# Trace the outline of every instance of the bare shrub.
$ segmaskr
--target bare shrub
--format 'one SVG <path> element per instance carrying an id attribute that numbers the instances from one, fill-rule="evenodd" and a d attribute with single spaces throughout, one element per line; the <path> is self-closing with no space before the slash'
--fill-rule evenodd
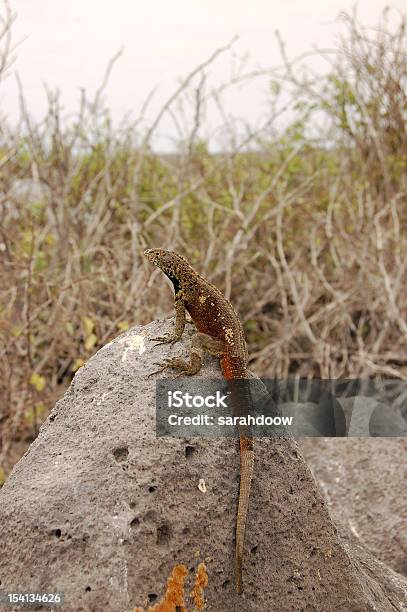
<path id="1" fill-rule="evenodd" d="M 0 463 L 8 469 L 21 450 L 15 441 L 31 439 L 50 407 L 69 383 L 75 370 L 99 347 L 132 324 L 146 323 L 159 314 L 172 314 L 170 291 L 144 261 L 142 249 L 159 245 L 182 252 L 204 274 L 231 298 L 245 323 L 253 369 L 260 375 L 325 377 L 386 376 L 406 378 L 406 213 L 406 21 L 401 16 L 395 29 L 386 25 L 386 14 L 376 31 L 365 30 L 354 16 L 342 16 L 346 32 L 340 46 L 325 55 L 329 67 L 324 77 L 314 78 L 301 62 L 289 60 L 282 44 L 282 66 L 250 73 L 238 72 L 227 82 L 211 86 L 207 68 L 231 47 L 220 49 L 182 81 L 151 122 L 146 119 L 150 96 L 137 119 L 114 128 L 102 98 L 114 57 L 101 87 L 92 100 L 84 93 L 75 121 L 65 122 L 58 94 L 48 93 L 48 114 L 43 122 L 33 122 L 21 92 L 21 123 L 11 133 L 2 129 L 0 147 L 5 163 L 0 164 L 0 332 L 1 336 L 0 423 L 2 444 Z M 224 95 L 240 84 L 258 78 L 271 81 L 269 115 L 253 127 L 224 111 Z M 174 155 L 153 153 L 153 142 L 163 116 L 170 116 L 179 133 Z M 217 108 L 222 125 L 223 152 L 213 153 L 205 136 L 205 114 L 210 105 Z M 276 128 L 282 114 L 288 118 Z"/>

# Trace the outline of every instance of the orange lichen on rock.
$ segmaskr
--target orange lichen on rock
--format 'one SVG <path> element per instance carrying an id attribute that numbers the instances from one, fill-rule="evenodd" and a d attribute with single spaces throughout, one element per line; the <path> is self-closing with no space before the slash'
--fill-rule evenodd
<path id="1" fill-rule="evenodd" d="M 200 563 L 197 570 L 194 587 L 190 594 L 190 597 L 193 598 L 195 607 L 199 610 L 204 608 L 204 589 L 208 584 L 208 575 L 206 569 L 205 563 Z"/>
<path id="2" fill-rule="evenodd" d="M 176 612 L 176 610 L 180 612 L 186 612 L 184 597 L 184 584 L 188 571 L 185 565 L 180 564 L 175 566 L 167 582 L 167 589 L 163 600 L 153 606 L 148 608 L 148 612 Z"/>

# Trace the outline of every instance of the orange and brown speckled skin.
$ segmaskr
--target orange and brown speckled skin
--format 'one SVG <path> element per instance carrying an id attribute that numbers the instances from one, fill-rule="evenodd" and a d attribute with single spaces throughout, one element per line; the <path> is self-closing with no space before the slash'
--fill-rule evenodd
<path id="1" fill-rule="evenodd" d="M 185 309 L 189 313 L 199 333 L 193 337 L 191 345 L 191 359 L 190 364 L 179 358 L 168 359 L 163 368 L 172 367 L 180 369 L 186 374 L 197 374 L 202 364 L 202 355 L 205 350 L 219 357 L 223 375 L 230 382 L 247 379 L 248 352 L 242 325 L 238 316 L 232 305 L 215 286 L 210 283 L 193 269 L 184 257 L 175 252 L 161 249 L 150 249 L 145 252 L 145 256 L 165 273 L 173 284 L 175 295 L 176 323 L 174 333 L 168 337 L 156 339 L 162 342 L 174 342 L 181 337 L 185 324 Z M 242 565 L 245 530 L 254 462 L 253 440 L 247 428 L 241 428 L 239 432 L 240 442 L 240 482 L 236 529 L 236 572 L 238 593 L 242 593 Z M 251 405 L 250 390 L 246 387 L 232 388 L 231 393 L 232 405 L 238 407 L 237 412 L 248 412 Z"/>

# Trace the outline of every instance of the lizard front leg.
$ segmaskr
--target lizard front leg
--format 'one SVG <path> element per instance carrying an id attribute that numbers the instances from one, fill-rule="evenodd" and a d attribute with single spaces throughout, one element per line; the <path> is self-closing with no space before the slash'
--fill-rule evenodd
<path id="1" fill-rule="evenodd" d="M 156 345 L 169 343 L 173 344 L 181 338 L 185 328 L 186 317 L 186 313 L 185 306 L 183 300 L 183 295 L 180 291 L 175 297 L 174 305 L 175 307 L 175 325 L 174 329 L 172 333 L 165 336 L 158 337 L 151 339 L 154 341 L 158 341 Z"/>
<path id="2" fill-rule="evenodd" d="M 202 366 L 204 354 L 205 351 L 216 356 L 221 356 L 225 353 L 226 347 L 225 343 L 207 334 L 198 332 L 194 334 L 191 341 L 190 358 L 189 362 L 182 358 L 176 357 L 166 359 L 162 365 L 161 369 L 152 374 L 156 374 L 168 368 L 174 368 L 182 371 L 173 378 L 177 378 L 183 375 L 191 376 L 197 374 L 200 370 Z"/>

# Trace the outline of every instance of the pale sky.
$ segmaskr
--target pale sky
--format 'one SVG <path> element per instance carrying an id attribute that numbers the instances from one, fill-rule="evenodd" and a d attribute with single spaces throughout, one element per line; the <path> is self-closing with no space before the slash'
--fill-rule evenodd
<path id="1" fill-rule="evenodd" d="M 176 0 L 10 0 L 11 7 L 17 14 L 13 39 L 22 41 L 16 51 L 16 61 L 9 77 L 0 84 L 0 98 L 1 114 L 14 121 L 18 115 L 16 78 L 13 72 L 17 71 L 22 82 L 29 110 L 38 119 L 46 110 L 46 98 L 43 85 L 60 89 L 65 111 L 71 112 L 78 108 L 79 92 L 82 86 L 92 94 L 101 83 L 108 60 L 122 47 L 123 54 L 114 67 L 105 98 L 116 120 L 127 111 L 132 110 L 136 115 L 149 92 L 157 87 L 151 109 L 151 117 L 177 84 L 179 78 L 184 76 L 219 47 L 224 45 L 236 35 L 240 38 L 233 48 L 238 55 L 250 54 L 248 66 L 268 66 L 280 63 L 274 33 L 277 28 L 286 42 L 289 54 L 295 56 L 316 44 L 320 47 L 332 46 L 334 39 L 342 29 L 334 20 L 341 10 L 351 10 L 355 2 L 345 0 Z M 358 13 L 364 25 L 375 25 L 386 3 L 382 0 L 359 0 Z M 235 103 L 240 107 L 240 113 L 249 117 L 256 116 L 262 103 L 262 89 Z M 210 70 L 211 77 L 218 81 L 227 78 L 231 63 L 230 57 L 219 60 Z M 391 0 L 390 6 L 400 11 L 405 10 L 405 0 Z M 163 130 L 173 128 L 164 122 Z"/>

